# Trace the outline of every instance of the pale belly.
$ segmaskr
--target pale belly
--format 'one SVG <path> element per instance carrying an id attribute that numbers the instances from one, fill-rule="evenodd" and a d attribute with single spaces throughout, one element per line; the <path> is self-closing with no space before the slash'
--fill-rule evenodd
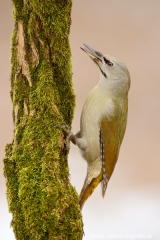
<path id="1" fill-rule="evenodd" d="M 86 146 L 85 150 L 81 151 L 81 153 L 84 159 L 86 159 L 87 162 L 93 162 L 98 158 L 100 157 L 100 149 L 99 132 L 99 127 L 95 127 L 95 125 L 93 124 L 91 124 L 85 133 L 86 134 L 83 134 L 82 138 L 86 145 Z"/>
<path id="2" fill-rule="evenodd" d="M 98 100 L 96 99 L 97 100 L 92 99 L 92 100 L 89 104 L 85 104 L 85 106 L 83 109 L 81 119 L 81 126 L 82 138 L 86 145 L 86 149 L 83 151 L 81 151 L 81 153 L 84 159 L 86 159 L 87 162 L 93 162 L 98 158 L 100 157 L 100 141 L 99 137 L 100 133 L 100 114 L 101 116 L 103 111 L 104 113 L 104 106 L 100 105 Z"/>

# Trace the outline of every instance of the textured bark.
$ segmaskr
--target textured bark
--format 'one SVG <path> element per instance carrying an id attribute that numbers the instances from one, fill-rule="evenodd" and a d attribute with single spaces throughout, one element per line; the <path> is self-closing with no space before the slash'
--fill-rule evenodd
<path id="1" fill-rule="evenodd" d="M 65 142 L 63 132 L 54 126 L 60 123 L 64 122 L 70 126 L 72 121 L 75 102 L 75 97 L 72 86 L 71 57 L 71 53 L 68 39 L 70 26 L 71 0 L 13 0 L 15 24 L 12 41 L 12 49 L 11 94 L 13 105 L 14 134 L 13 143 L 6 146 L 6 154 L 4 160 L 4 173 L 6 178 L 7 194 L 9 209 L 12 214 L 12 226 L 17 240 L 62 239 L 82 239 L 83 232 L 83 228 L 81 212 L 79 206 L 79 199 L 75 189 L 70 185 L 67 158 L 67 153 L 64 148 Z"/>

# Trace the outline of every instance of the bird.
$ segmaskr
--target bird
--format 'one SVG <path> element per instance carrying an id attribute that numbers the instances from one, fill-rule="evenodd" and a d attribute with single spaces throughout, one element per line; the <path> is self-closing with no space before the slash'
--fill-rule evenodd
<path id="1" fill-rule="evenodd" d="M 61 127 L 67 135 L 66 140 L 66 147 L 70 148 L 70 140 L 73 144 L 77 145 L 80 150 L 82 157 L 87 161 L 87 173 L 80 195 L 80 201 L 79 199 L 80 208 L 82 209 L 86 201 L 91 195 L 100 182 L 102 187 L 102 195 L 104 198 L 108 183 L 113 172 L 119 155 L 120 148 L 125 132 L 127 122 L 128 108 L 128 94 L 130 87 L 130 74 L 125 64 L 121 61 L 114 57 L 107 55 L 95 50 L 84 43 L 82 50 L 87 53 L 100 70 L 100 79 L 98 83 L 89 94 L 82 109 L 80 121 L 80 129 L 75 135 L 71 132 L 66 124 L 61 124 Z"/>

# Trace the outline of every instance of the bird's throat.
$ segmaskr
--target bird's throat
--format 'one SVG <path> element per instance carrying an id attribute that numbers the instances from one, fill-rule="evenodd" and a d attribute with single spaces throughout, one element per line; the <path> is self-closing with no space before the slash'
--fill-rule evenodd
<path id="1" fill-rule="evenodd" d="M 99 67 L 101 72 L 106 79 L 107 77 L 107 76 L 105 72 Z"/>

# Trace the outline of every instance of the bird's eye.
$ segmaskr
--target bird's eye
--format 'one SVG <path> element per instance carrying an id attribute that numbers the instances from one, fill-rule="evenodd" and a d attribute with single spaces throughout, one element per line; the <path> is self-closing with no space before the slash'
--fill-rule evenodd
<path id="1" fill-rule="evenodd" d="M 107 65 L 111 67 L 113 66 L 113 63 L 112 62 L 108 62 Z"/>
<path id="2" fill-rule="evenodd" d="M 109 66 L 112 67 L 113 65 L 114 64 L 105 58 L 104 59 L 105 63 Z"/>

